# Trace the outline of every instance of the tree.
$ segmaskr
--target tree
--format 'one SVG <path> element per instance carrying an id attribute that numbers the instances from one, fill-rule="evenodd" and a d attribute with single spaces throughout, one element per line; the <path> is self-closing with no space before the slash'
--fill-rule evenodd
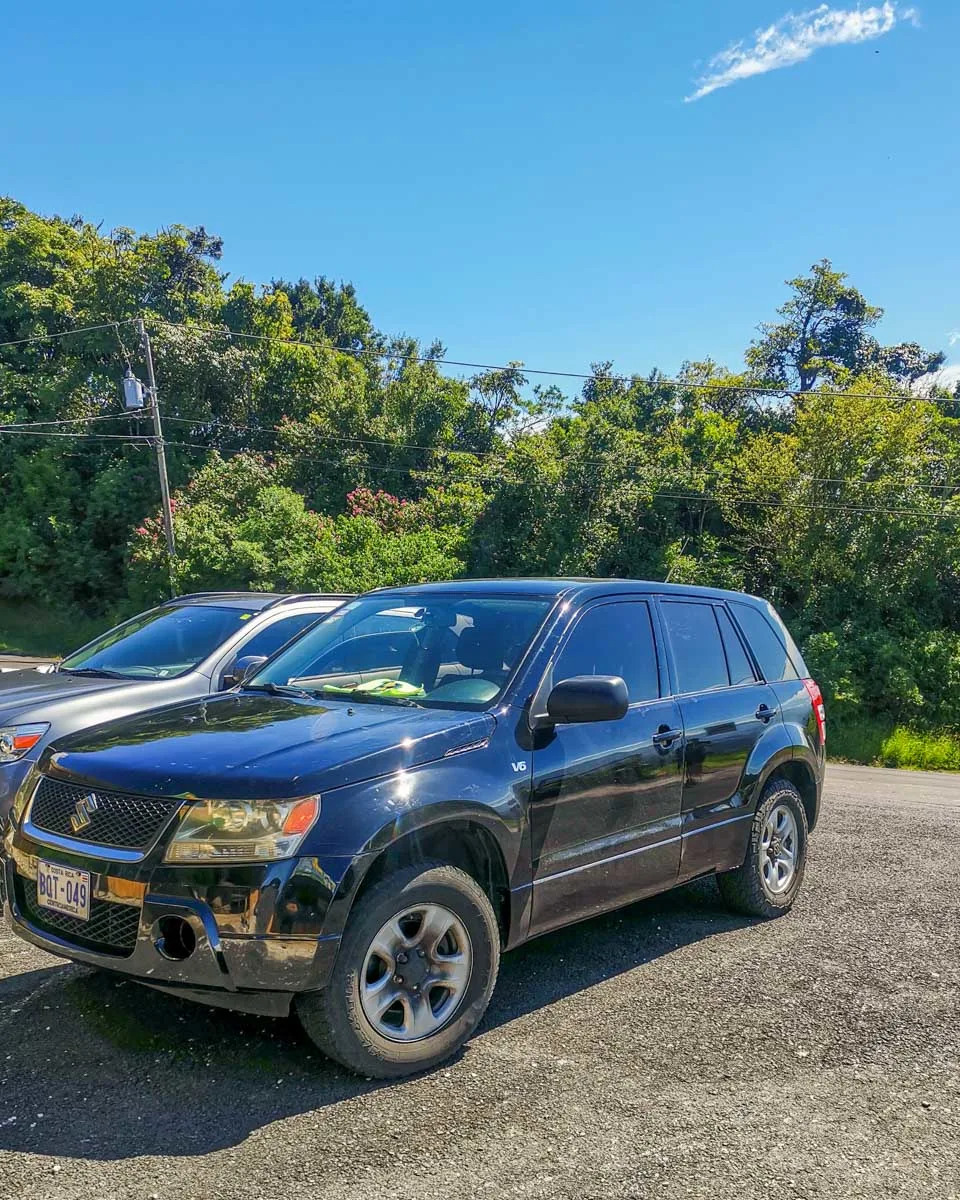
<path id="1" fill-rule="evenodd" d="M 318 336 L 333 346 L 356 353 L 371 351 L 375 353 L 383 348 L 383 338 L 374 329 L 368 313 L 359 303 L 352 284 L 336 283 L 320 275 L 313 284 L 302 278 L 295 284 L 275 279 L 270 287 L 273 292 L 285 294 L 290 302 L 297 337 L 309 340 Z"/>
<path id="2" fill-rule="evenodd" d="M 765 323 L 760 326 L 761 337 L 749 346 L 745 358 L 753 379 L 787 390 L 808 392 L 822 381 L 838 386 L 873 367 L 890 374 L 904 385 L 941 366 L 945 355 L 924 351 L 915 343 L 882 348 L 870 332 L 883 317 L 883 309 L 869 304 L 860 292 L 846 282 L 847 274 L 834 270 L 829 259 L 813 264 L 810 275 L 787 281 L 795 294 L 776 311 L 784 319 L 778 323 Z"/>
<path id="3" fill-rule="evenodd" d="M 916 398 L 905 402 L 891 381 L 882 389 L 875 375 L 862 377 L 843 393 L 816 391 L 801 399 L 790 431 L 765 433 L 740 448 L 722 505 L 731 543 L 749 589 L 772 598 L 794 628 L 835 712 L 850 711 L 955 723 L 960 694 L 960 558 L 960 440 L 934 402 Z"/>

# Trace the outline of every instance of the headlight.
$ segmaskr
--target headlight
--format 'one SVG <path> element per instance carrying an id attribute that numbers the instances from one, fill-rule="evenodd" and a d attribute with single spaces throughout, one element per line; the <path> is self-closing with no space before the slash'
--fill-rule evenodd
<path id="1" fill-rule="evenodd" d="M 275 860 L 293 856 L 319 816 L 321 805 L 319 795 L 288 801 L 213 801 L 195 802 L 187 811 L 165 853 L 165 861 L 176 863 L 222 861 Z"/>
<path id="2" fill-rule="evenodd" d="M 49 728 L 49 723 L 36 723 L 0 728 L 0 764 L 11 763 L 20 759 L 37 744 Z"/>

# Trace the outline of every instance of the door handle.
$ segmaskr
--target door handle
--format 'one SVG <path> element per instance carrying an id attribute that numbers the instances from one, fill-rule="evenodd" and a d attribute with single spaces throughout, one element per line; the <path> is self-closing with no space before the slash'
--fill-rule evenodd
<path id="1" fill-rule="evenodd" d="M 652 741 L 655 746 L 669 747 L 672 742 L 682 736 L 683 731 L 680 729 L 672 729 L 668 726 L 662 725 L 652 737 Z"/>
<path id="2" fill-rule="evenodd" d="M 771 708 L 762 702 L 757 709 L 755 715 L 757 719 L 766 724 L 776 715 L 776 710 Z"/>

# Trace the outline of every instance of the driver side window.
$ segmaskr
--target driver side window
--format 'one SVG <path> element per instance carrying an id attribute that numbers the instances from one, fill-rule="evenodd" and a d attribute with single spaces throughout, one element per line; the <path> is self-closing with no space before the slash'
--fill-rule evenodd
<path id="1" fill-rule="evenodd" d="M 552 685 L 575 676 L 609 675 L 622 677 L 626 683 L 630 704 L 660 697 L 659 675 L 652 624 L 648 605 L 643 601 L 618 601 L 598 605 L 587 610 L 578 620 L 554 664 L 552 675 Z"/>

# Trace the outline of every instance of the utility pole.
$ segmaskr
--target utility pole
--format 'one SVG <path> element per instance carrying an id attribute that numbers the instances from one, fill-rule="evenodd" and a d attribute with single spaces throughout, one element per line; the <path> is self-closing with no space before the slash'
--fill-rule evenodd
<path id="1" fill-rule="evenodd" d="M 154 432 L 154 444 L 156 452 L 162 499 L 163 522 L 167 546 L 168 568 L 171 598 L 176 592 L 174 571 L 175 553 L 175 545 L 169 485 L 156 382 L 150 340 L 144 321 L 140 318 L 138 325 L 146 366 L 148 389 Z"/>

